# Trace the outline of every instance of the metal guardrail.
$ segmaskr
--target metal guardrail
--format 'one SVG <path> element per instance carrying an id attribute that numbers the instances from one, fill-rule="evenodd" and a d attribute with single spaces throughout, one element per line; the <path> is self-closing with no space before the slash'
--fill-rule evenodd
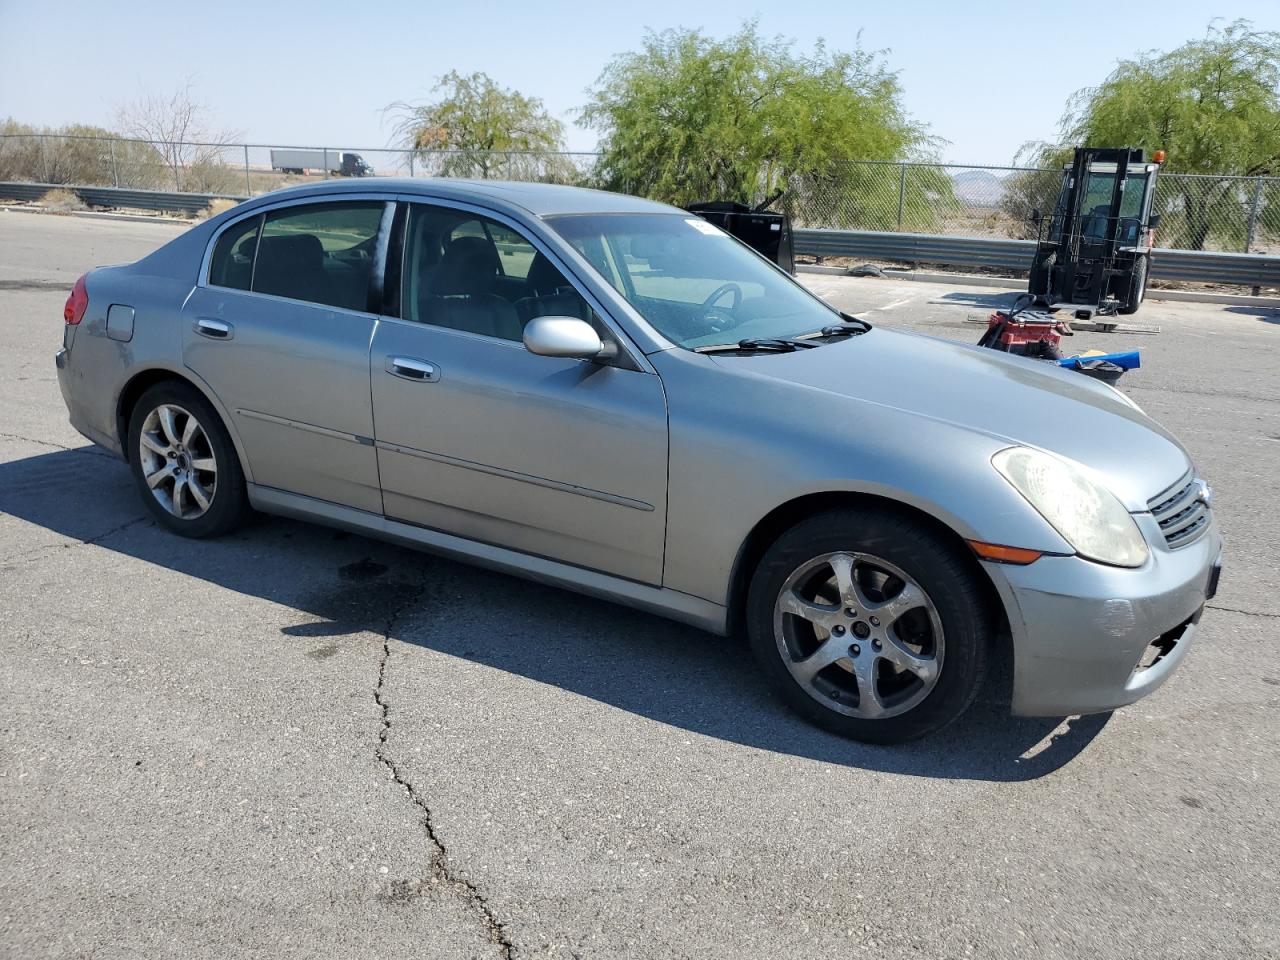
<path id="1" fill-rule="evenodd" d="M 549 182 L 601 187 L 612 180 L 594 152 L 371 148 L 343 144 L 307 145 L 152 140 L 76 133 L 74 128 L 40 131 L 11 121 L 0 135 L 0 181 L 56 182 L 144 190 L 259 195 L 305 178 L 287 172 L 273 161 L 276 150 L 306 150 L 320 157 L 309 169 L 330 176 L 334 160 L 344 153 L 359 155 L 379 175 L 438 176 Z M 774 168 L 763 170 L 753 200 L 760 201 L 777 186 L 787 191 L 781 205 L 796 226 L 827 229 L 937 233 L 958 236 L 1029 237 L 1031 211 L 1054 209 L 1063 170 L 900 160 L 833 160 L 822 170 L 803 174 Z M 1157 180 L 1151 213 L 1161 215 L 1160 240 L 1171 248 L 1262 253 L 1280 249 L 1280 177 L 1162 172 Z M 720 189 L 712 178 L 698 192 L 716 200 Z"/>
<path id="2" fill-rule="evenodd" d="M 795 253 L 805 255 L 858 258 L 948 266 L 983 267 L 1022 271 L 1029 269 L 1035 246 L 1034 241 L 999 238 L 984 238 L 896 232 L 796 229 L 795 234 Z M 1255 254 L 1207 252 L 1160 248 L 1153 252 L 1150 275 L 1153 279 L 1232 284 L 1253 287 L 1280 287 L 1280 257 Z M 205 209 L 214 198 L 241 201 L 243 197 L 208 194 L 172 193 L 126 189 L 9 182 L 0 184 L 0 199 L 37 201 L 52 189 L 72 190 L 88 205 L 195 214 Z"/>
<path id="3" fill-rule="evenodd" d="M 238 202 L 245 198 L 215 194 L 172 193 L 121 188 L 69 186 L 68 185 L 8 182 L 0 184 L 0 199 L 28 201 L 37 201 L 51 190 L 59 189 L 74 192 L 86 205 L 113 208 L 122 208 L 193 214 L 201 212 L 215 199 L 229 199 Z"/>
<path id="4" fill-rule="evenodd" d="M 798 229 L 795 233 L 795 253 L 823 257 L 844 257 L 953 266 L 1000 268 L 1021 271 L 1029 270 L 1035 247 L 1035 241 L 998 238 L 960 237 L 911 233 Z M 1280 257 L 1255 254 L 1208 252 L 1158 248 L 1152 254 L 1150 276 L 1155 279 L 1244 285 L 1251 287 L 1280 286 Z"/>

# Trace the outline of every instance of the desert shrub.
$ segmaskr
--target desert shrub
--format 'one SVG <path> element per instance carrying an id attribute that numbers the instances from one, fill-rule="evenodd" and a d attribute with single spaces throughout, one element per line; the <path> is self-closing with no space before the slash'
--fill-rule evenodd
<path id="1" fill-rule="evenodd" d="M 0 179 L 59 184 L 98 185 L 111 185 L 113 181 L 109 139 L 111 132 L 100 128 L 79 124 L 56 128 L 37 128 L 9 119 L 0 126 Z"/>
<path id="2" fill-rule="evenodd" d="M 238 205 L 237 201 L 226 198 L 214 198 L 208 205 L 201 214 L 201 219 L 208 219 L 219 215 L 233 208 Z"/>
<path id="3" fill-rule="evenodd" d="M 183 192 L 225 194 L 243 193 L 244 187 L 243 169 L 224 164 L 216 154 L 210 150 L 209 154 L 198 157 L 181 171 L 180 188 Z"/>
<path id="4" fill-rule="evenodd" d="M 48 209 L 60 212 L 66 212 L 87 209 L 86 205 L 76 193 L 68 189 L 58 188 L 47 191 L 41 199 L 40 203 Z"/>

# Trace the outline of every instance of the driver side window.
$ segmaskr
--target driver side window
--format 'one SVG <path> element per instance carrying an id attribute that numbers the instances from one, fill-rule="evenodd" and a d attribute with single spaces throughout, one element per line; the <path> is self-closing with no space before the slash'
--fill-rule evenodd
<path id="1" fill-rule="evenodd" d="M 522 341 L 524 326 L 536 316 L 571 316 L 591 321 L 592 309 L 552 262 L 516 231 L 492 219 L 461 210 L 415 203 L 410 206 L 406 225 L 400 310 L 403 319 L 515 342 Z"/>

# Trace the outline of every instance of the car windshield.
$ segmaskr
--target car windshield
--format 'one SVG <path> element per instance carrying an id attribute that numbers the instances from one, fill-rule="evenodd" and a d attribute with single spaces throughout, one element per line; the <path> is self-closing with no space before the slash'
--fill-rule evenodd
<path id="1" fill-rule="evenodd" d="M 727 233 L 692 215 L 655 213 L 572 215 L 548 218 L 548 223 L 597 269 L 653 327 L 677 345 L 690 349 L 751 339 L 785 338 L 815 331 L 839 318 L 837 313 Z"/>

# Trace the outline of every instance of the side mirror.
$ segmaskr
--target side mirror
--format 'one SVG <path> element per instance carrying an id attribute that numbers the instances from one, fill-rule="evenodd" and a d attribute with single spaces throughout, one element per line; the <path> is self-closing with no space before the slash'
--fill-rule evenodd
<path id="1" fill-rule="evenodd" d="M 607 348 L 594 328 L 587 322 L 577 318 L 561 316 L 545 316 L 531 319 L 524 328 L 523 341 L 527 350 L 536 355 L 552 357 L 597 360 L 609 358 L 613 353 L 612 349 Z"/>
<path id="2" fill-rule="evenodd" d="M 1148 223 L 1148 228 L 1153 231 L 1159 227 L 1162 218 L 1160 214 L 1154 214 L 1150 216 Z"/>

